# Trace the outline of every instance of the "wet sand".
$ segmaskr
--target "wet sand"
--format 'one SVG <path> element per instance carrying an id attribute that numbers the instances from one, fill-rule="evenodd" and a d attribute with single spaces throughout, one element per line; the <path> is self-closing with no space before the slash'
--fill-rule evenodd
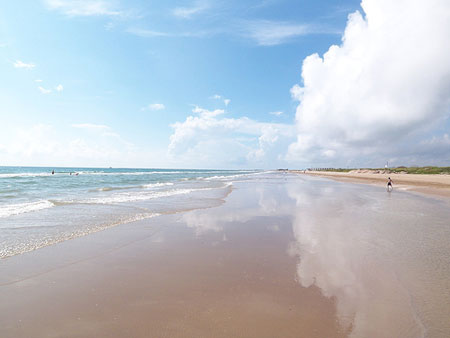
<path id="1" fill-rule="evenodd" d="M 6 259 L 0 260 L 0 337 L 312 337 L 448 337 L 450 333 L 450 258 L 449 204 L 405 193 L 389 194 L 377 187 L 368 188 L 312 177 L 273 174 L 259 180 L 235 183 L 233 191 L 220 206 L 163 216 L 127 224 Z"/>
<path id="2" fill-rule="evenodd" d="M 304 289 L 296 282 L 292 273 L 295 269 L 295 259 L 285 260 L 285 234 L 274 238 L 255 229 L 261 224 L 249 224 L 245 232 L 235 228 L 227 232 L 231 241 L 223 241 L 222 235 L 202 236 L 201 240 L 192 235 L 192 230 L 178 227 L 176 217 L 166 217 L 155 224 L 136 224 L 127 229 L 115 229 L 40 250 L 26 257 L 21 257 L 8 268 L 17 271 L 8 278 L 2 275 L 0 332 L 2 337 L 270 337 L 278 336 L 293 337 L 301 333 L 311 337 L 342 337 L 335 317 L 333 300 L 323 296 L 318 288 Z M 21 275 L 26 278 L 7 285 Z M 33 269 L 32 276 L 23 270 Z"/>
<path id="3" fill-rule="evenodd" d="M 346 172 L 307 171 L 306 174 L 334 179 L 339 181 L 368 184 L 380 186 L 386 186 L 388 178 L 390 176 L 394 183 L 394 187 L 398 188 L 402 190 L 417 192 L 425 194 L 450 198 L 450 175 L 445 175 L 393 174 L 368 173 Z M 294 172 L 303 174 L 303 171 L 292 171 Z"/>

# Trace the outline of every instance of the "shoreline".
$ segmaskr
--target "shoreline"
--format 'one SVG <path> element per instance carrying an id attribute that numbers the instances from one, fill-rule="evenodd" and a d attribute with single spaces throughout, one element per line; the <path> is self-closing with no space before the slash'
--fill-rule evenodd
<path id="1" fill-rule="evenodd" d="M 150 189 L 130 190 L 135 196 L 125 195 L 130 201 L 116 202 L 117 197 L 124 197 L 122 191 L 116 195 L 102 196 L 103 200 L 89 203 L 89 198 L 84 201 L 68 201 L 53 199 L 42 199 L 43 203 L 51 204 L 43 208 L 5 216 L 0 214 L 0 261 L 11 257 L 76 238 L 85 236 L 117 226 L 164 215 L 218 206 L 223 203 L 226 198 L 233 190 L 232 181 L 209 186 L 189 187 L 177 186 L 169 182 L 167 190 L 154 190 Z M 66 227 L 61 217 L 61 212 L 74 220 Z M 40 231 L 29 231 L 30 227 Z M 90 199 L 100 198 L 95 196 Z M 36 202 L 26 202 L 31 204 Z M 140 197 L 144 197 L 141 201 Z"/>
<path id="2" fill-rule="evenodd" d="M 358 183 L 377 186 L 386 186 L 388 177 L 392 179 L 394 188 L 399 190 L 419 193 L 440 198 L 450 199 L 450 175 L 438 175 L 416 174 L 400 174 L 392 173 L 388 174 L 380 173 L 337 172 L 326 171 L 302 171 L 292 170 L 291 173 L 302 174 L 312 176 L 317 176 L 331 179 L 342 182 Z"/>

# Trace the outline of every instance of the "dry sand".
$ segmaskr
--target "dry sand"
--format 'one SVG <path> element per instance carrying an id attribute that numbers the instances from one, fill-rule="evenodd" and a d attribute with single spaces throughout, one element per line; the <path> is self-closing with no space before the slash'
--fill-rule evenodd
<path id="1" fill-rule="evenodd" d="M 392 180 L 395 189 L 405 190 L 443 197 L 450 197 L 450 175 L 434 175 L 402 174 L 389 174 L 369 172 L 367 170 L 358 172 L 357 170 L 346 173 L 344 172 L 306 171 L 306 174 L 311 175 L 325 177 L 341 181 L 368 184 L 380 186 L 386 186 L 388 178 L 389 176 Z M 292 171 L 298 173 L 305 173 L 302 171 Z"/>

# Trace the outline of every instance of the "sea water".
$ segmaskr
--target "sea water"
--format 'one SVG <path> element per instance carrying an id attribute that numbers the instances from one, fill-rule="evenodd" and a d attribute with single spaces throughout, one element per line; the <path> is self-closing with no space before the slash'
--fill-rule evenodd
<path id="1" fill-rule="evenodd" d="M 0 167 L 0 258 L 4 258 L 65 240 L 95 232 L 109 227 L 169 213 L 207 206 L 215 203 L 229 193 L 234 180 L 243 179 L 261 172 L 253 170 L 240 171 L 230 170 L 137 169 L 22 167 Z"/>

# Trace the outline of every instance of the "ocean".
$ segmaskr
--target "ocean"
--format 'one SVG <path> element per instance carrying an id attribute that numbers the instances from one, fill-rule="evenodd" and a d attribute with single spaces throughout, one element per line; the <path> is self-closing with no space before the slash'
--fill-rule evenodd
<path id="1" fill-rule="evenodd" d="M 113 226 L 165 214 L 218 205 L 231 190 L 233 182 L 261 174 L 259 170 L 208 170 L 162 169 L 70 168 L 34 167 L 0 167 L 0 259 L 33 250 L 45 246 L 98 231 Z"/>

